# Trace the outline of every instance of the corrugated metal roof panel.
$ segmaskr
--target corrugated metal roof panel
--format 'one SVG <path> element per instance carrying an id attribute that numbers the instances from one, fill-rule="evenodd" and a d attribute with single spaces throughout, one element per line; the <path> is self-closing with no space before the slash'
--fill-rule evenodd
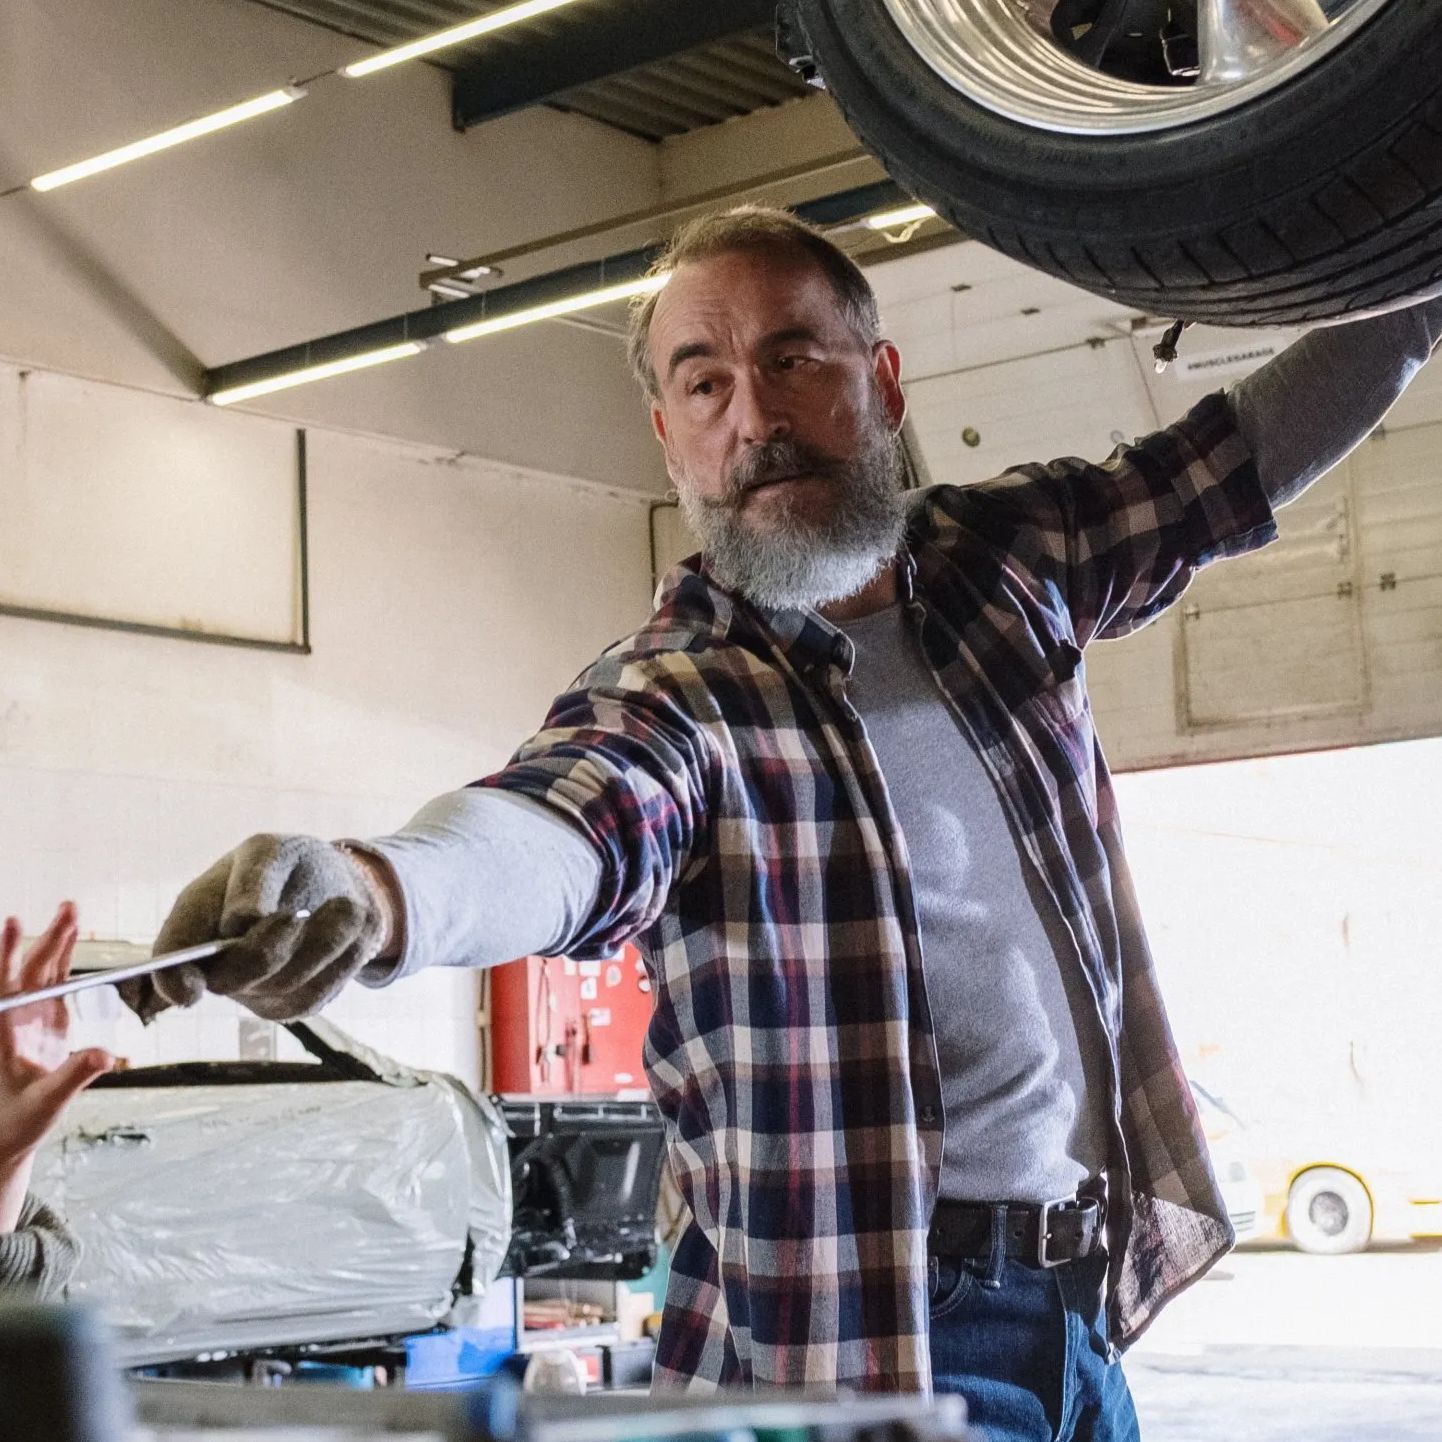
<path id="1" fill-rule="evenodd" d="M 549 102 L 655 141 L 806 95 L 808 87 L 775 55 L 771 35 L 764 29 L 742 34 L 554 96 Z M 503 7 L 471 0 L 255 0 L 270 8 L 379 46 L 391 46 L 452 26 Z M 504 30 L 471 46 L 460 46 L 434 57 L 434 63 L 459 71 L 482 44 L 491 47 L 513 42 Z M 560 11 L 531 20 L 525 28 L 530 35 L 562 35 L 582 18 Z"/>

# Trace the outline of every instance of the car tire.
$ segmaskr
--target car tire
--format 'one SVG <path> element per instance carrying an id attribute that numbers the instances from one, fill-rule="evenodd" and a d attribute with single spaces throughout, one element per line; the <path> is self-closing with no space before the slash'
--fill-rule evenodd
<path id="1" fill-rule="evenodd" d="M 1305 1171 L 1295 1179 L 1289 1191 L 1286 1213 L 1287 1232 L 1300 1250 L 1314 1255 L 1339 1255 L 1363 1251 L 1369 1243 L 1373 1225 L 1373 1199 L 1358 1176 L 1339 1168 L 1317 1167 Z"/>
<path id="2" fill-rule="evenodd" d="M 1442 18 L 1435 5 L 1393 0 L 1267 92 L 1191 122 L 1139 133 L 1078 133 L 1016 120 L 965 95 L 931 66 L 878 0 L 793 0 L 788 46 L 806 52 L 854 131 L 896 180 L 966 234 L 1026 263 L 1142 312 L 1216 324 L 1256 326 L 1293 325 L 1385 310 L 1442 290 Z"/>

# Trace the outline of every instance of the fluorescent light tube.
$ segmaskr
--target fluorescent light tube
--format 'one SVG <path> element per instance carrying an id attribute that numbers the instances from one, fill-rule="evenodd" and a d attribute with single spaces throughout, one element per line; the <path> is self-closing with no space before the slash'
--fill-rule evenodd
<path id="1" fill-rule="evenodd" d="M 415 355 L 426 347 L 419 342 L 406 342 L 326 363 L 312 366 L 215 392 L 207 398 L 212 404 L 223 406 L 243 401 L 277 391 Z"/>
<path id="2" fill-rule="evenodd" d="M 306 92 L 298 87 L 286 87 L 179 126 L 32 179 L 29 184 L 35 190 L 45 192 L 284 107 L 303 96 Z"/>
<path id="3" fill-rule="evenodd" d="M 459 327 L 444 333 L 444 339 L 454 344 L 613 302 L 659 291 L 671 277 L 668 271 L 619 284 L 579 294 Z"/>
<path id="4" fill-rule="evenodd" d="M 935 216 L 936 212 L 932 207 L 922 204 L 915 204 L 910 206 L 879 213 L 866 217 L 864 222 L 867 227 L 879 231 L 915 223 Z"/>
<path id="5" fill-rule="evenodd" d="M 342 68 L 341 73 L 350 78 L 359 78 L 375 72 L 528 20 L 574 2 L 574 0 L 522 0 L 517 3 L 467 22 L 376 54 Z"/>

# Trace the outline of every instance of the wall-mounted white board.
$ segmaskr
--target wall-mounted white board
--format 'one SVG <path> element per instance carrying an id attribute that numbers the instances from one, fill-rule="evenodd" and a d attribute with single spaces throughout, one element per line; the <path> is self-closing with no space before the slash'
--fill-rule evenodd
<path id="1" fill-rule="evenodd" d="M 0 366 L 0 606 L 283 645 L 302 641 L 300 449 L 295 427 L 261 418 L 220 412 L 193 402 L 45 372 Z"/>

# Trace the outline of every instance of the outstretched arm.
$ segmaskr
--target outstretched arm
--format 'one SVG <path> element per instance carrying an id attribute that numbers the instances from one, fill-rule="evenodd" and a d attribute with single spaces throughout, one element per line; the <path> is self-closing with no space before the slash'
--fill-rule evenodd
<path id="1" fill-rule="evenodd" d="M 578 933 L 595 905 L 604 867 L 599 853 L 574 824 L 539 802 L 500 790 L 469 788 L 442 795 L 427 803 L 400 832 L 366 843 L 359 853 L 363 864 L 374 857 L 374 881 L 386 892 L 395 920 L 387 946 L 358 976 L 364 984 L 378 986 L 432 966 L 487 966 L 528 954 L 553 954 Z"/>
<path id="2" fill-rule="evenodd" d="M 545 728 L 501 771 L 470 789 L 433 800 L 399 833 L 366 842 L 332 843 L 308 836 L 257 835 L 223 857 L 181 893 L 156 942 L 158 953 L 221 938 L 234 943 L 210 962 L 167 969 L 120 986 L 126 1002 L 147 1021 L 169 1005 L 190 1005 L 208 990 L 230 996 L 264 1018 L 286 1021 L 322 1009 L 352 978 L 376 986 L 433 965 L 486 966 L 527 954 L 561 951 L 583 958 L 607 956 L 656 919 L 705 822 L 710 750 L 674 686 L 648 683 L 644 666 L 607 659 L 555 703 Z"/>
<path id="3" fill-rule="evenodd" d="M 398 832 L 366 842 L 331 842 L 310 836 L 263 834 L 252 837 L 218 861 L 180 894 L 156 941 L 156 953 L 183 949 L 214 938 L 236 938 L 235 945 L 204 967 L 192 964 L 121 984 L 122 997 L 147 1023 L 168 1006 L 194 1004 L 207 990 L 232 997 L 266 1019 L 285 1021 L 320 1010 L 353 979 L 377 987 L 432 965 L 484 967 L 527 954 L 549 954 L 577 932 L 595 897 L 602 860 L 584 836 L 554 812 L 523 797 L 469 789 L 436 797 Z"/>

